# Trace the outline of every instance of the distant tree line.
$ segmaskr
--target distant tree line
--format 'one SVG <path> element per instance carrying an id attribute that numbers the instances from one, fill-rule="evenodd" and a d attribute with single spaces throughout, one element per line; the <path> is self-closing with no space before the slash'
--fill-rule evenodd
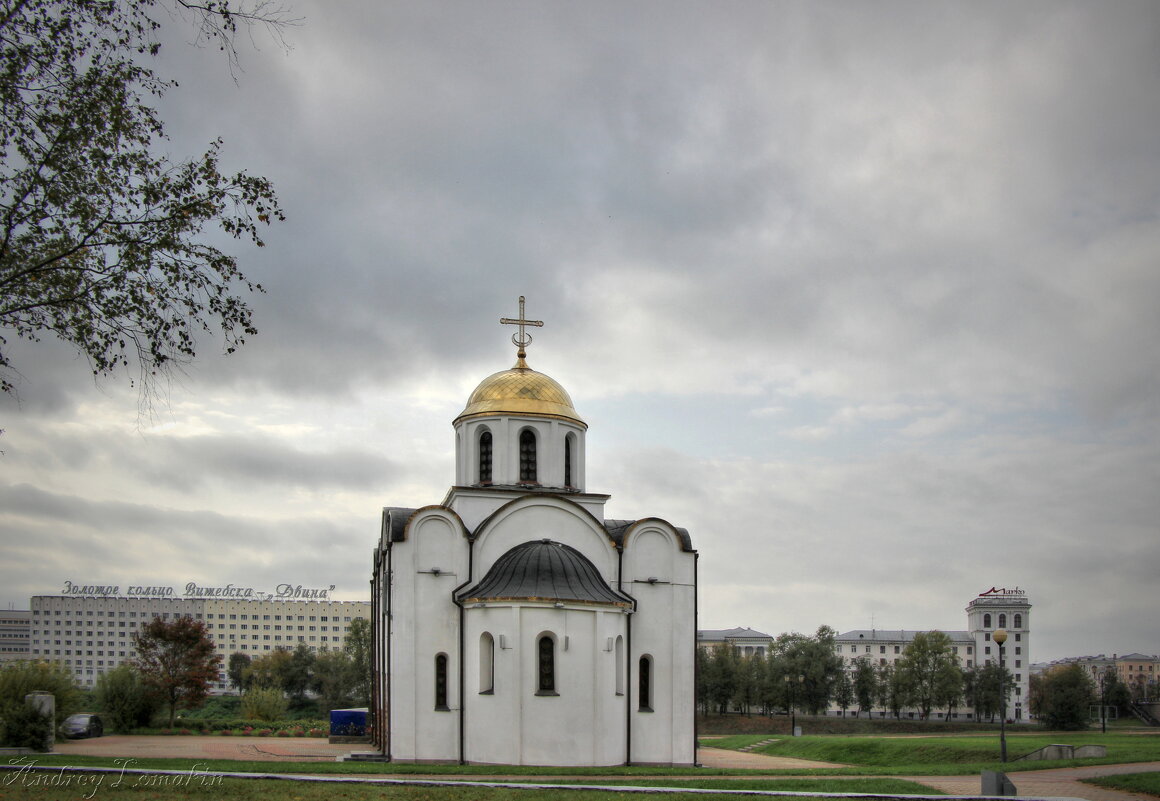
<path id="1" fill-rule="evenodd" d="M 1087 728 L 1092 721 L 1100 718 L 1100 706 L 1113 707 L 1118 713 L 1126 710 L 1133 701 L 1131 690 L 1119 677 L 1115 669 L 1109 666 L 1096 682 L 1081 665 L 1073 663 L 1054 667 L 1043 673 L 1031 675 L 1029 704 L 1032 713 L 1046 726 L 1053 729 L 1078 730 Z"/>
<path id="2" fill-rule="evenodd" d="M 259 698 L 272 699 L 271 691 L 278 697 L 301 701 L 310 692 L 317 696 L 323 708 L 328 709 L 368 705 L 370 693 L 370 622 L 360 618 L 353 620 L 343 648 L 314 652 L 304 643 L 299 643 L 294 650 L 275 649 L 255 658 L 241 653 L 232 654 L 228 663 L 227 671 L 232 686 L 243 693 L 243 698 L 253 694 L 255 703 Z M 268 714 L 261 714 L 261 719 L 274 719 Z"/>
<path id="3" fill-rule="evenodd" d="M 836 631 L 824 625 L 812 636 L 789 632 L 776 638 L 768 652 L 741 656 L 733 646 L 723 645 L 713 649 L 697 649 L 697 701 L 702 714 L 722 714 L 732 711 L 770 715 L 788 711 L 791 705 L 801 713 L 819 715 L 836 706 L 843 715 L 872 716 L 876 708 L 882 716 L 901 718 L 904 711 L 916 711 L 924 720 L 940 709 L 949 717 L 958 709 L 971 708 L 976 720 L 995 720 L 1000 713 L 1000 676 L 1008 694 L 1014 685 L 1010 672 L 995 665 L 961 668 L 949 637 L 940 631 L 919 632 L 895 663 L 874 664 L 870 657 L 856 658 L 848 668 L 837 651 Z"/>

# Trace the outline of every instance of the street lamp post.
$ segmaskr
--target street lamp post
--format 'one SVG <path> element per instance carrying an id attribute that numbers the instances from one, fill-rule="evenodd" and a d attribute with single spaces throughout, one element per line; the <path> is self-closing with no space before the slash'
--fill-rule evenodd
<path id="1" fill-rule="evenodd" d="M 1008 635 L 1006 630 L 1001 628 L 993 631 L 992 638 L 998 645 L 999 651 L 999 678 L 1000 712 L 1001 716 L 1000 725 L 1001 762 L 1005 763 L 1007 759 L 1007 748 L 1005 734 L 1005 699 L 1006 693 L 1004 685 L 1004 662 L 1003 658 L 1004 644 Z"/>
<path id="2" fill-rule="evenodd" d="M 1100 697 L 1101 734 L 1106 734 L 1106 685 L 1108 677 L 1107 668 L 1099 675 Z"/>
<path id="3" fill-rule="evenodd" d="M 794 686 L 793 677 L 787 674 L 783 677 L 787 687 L 787 692 L 791 717 L 791 736 L 796 736 L 796 711 L 794 703 Z M 804 683 L 804 675 L 798 674 L 796 683 L 800 684 Z"/>

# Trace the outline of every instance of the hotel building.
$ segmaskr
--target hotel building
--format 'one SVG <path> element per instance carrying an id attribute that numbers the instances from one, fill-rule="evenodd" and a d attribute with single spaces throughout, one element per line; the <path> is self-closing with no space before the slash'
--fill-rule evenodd
<path id="1" fill-rule="evenodd" d="M 115 591 L 98 594 L 41 595 L 32 597 L 29 651 L 24 657 L 58 662 L 71 670 L 80 687 L 92 687 L 100 675 L 135 657 L 132 634 L 156 617 L 164 619 L 187 617 L 204 621 L 222 662 L 218 679 L 210 690 L 219 694 L 231 689 L 226 671 L 231 654 L 242 653 L 253 658 L 273 650 L 292 650 L 302 643 L 314 651 L 343 648 L 353 620 L 370 618 L 370 601 L 301 600 L 276 597 L 266 593 L 246 593 L 247 588 L 234 588 L 236 596 L 205 598 L 173 596 L 173 588 L 143 588 L 163 591 L 150 594 L 122 595 L 114 588 L 90 588 Z"/>

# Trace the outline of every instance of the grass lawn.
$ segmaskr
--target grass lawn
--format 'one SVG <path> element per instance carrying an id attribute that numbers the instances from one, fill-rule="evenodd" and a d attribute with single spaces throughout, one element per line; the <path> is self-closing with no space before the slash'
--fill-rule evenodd
<path id="1" fill-rule="evenodd" d="M 663 801 L 694 798 L 678 788 L 865 793 L 889 795 L 936 794 L 931 789 L 890 776 L 917 775 L 966 775 L 1001 767 L 1007 772 L 1086 765 L 1160 760 L 1160 736 L 1124 733 L 1042 733 L 1010 735 L 1007 748 L 1012 757 L 1055 743 L 1107 745 L 1108 758 L 1000 764 L 997 736 L 818 736 L 784 737 L 757 750 L 761 753 L 848 764 L 843 769 L 766 771 L 689 768 L 546 768 L 502 766 L 408 765 L 384 763 L 289 762 L 139 758 L 132 761 L 131 768 L 181 771 L 180 777 L 139 777 L 129 774 L 22 773 L 0 770 L 0 800 L 67 801 L 90 798 L 112 801 L 149 801 L 172 798 L 223 801 L 276 798 L 299 801 L 391 799 L 445 801 L 544 801 L 560 797 L 560 791 L 528 789 L 312 783 L 262 779 L 232 779 L 209 775 L 219 772 L 313 774 L 336 777 L 373 774 L 388 778 L 452 777 L 463 780 L 674 787 L 674 792 L 650 796 Z M 56 755 L 38 755 L 28 758 L 40 766 L 121 768 L 125 759 Z M 1160 796 L 1160 773 L 1105 778 L 1095 782 Z M 628 792 L 577 790 L 563 796 L 570 801 L 606 801 L 610 796 L 640 798 Z M 738 748 L 768 739 L 772 735 L 739 735 L 705 742 L 712 747 Z M 788 778 L 789 774 L 820 776 L 825 778 Z"/>
<path id="2" fill-rule="evenodd" d="M 39 801 L 72 801 L 98 798 L 113 801 L 151 801 L 155 799 L 249 801 L 265 801 L 270 798 L 289 799 L 293 801 L 378 801 L 386 797 L 408 801 L 506 801 L 511 798 L 526 801 L 544 801 L 560 798 L 560 790 L 472 787 L 376 785 L 370 784 L 293 782 L 284 780 L 224 778 L 199 769 L 173 776 L 141 775 L 113 773 L 101 774 L 49 772 L 45 773 L 0 773 L 0 799 L 35 799 Z M 733 780 L 729 779 L 693 781 L 686 784 L 670 779 L 657 781 L 637 780 L 629 784 L 644 786 L 674 786 L 673 793 L 648 794 L 648 798 L 664 801 L 690 801 L 704 796 L 679 792 L 681 787 L 722 789 L 824 792 L 861 792 L 881 794 L 930 794 L 934 791 L 912 783 L 893 779 L 809 780 Z M 610 798 L 645 798 L 639 794 L 609 790 L 571 790 L 565 797 L 571 801 L 606 801 Z M 584 783 L 582 779 L 575 779 L 565 783 Z M 743 798 L 727 794 L 723 798 Z M 607 782 L 594 782 L 607 787 Z"/>
<path id="3" fill-rule="evenodd" d="M 844 769 L 836 773 L 854 772 L 873 775 L 966 775 L 1000 767 L 1000 748 L 997 736 L 917 736 L 895 737 L 867 736 L 806 736 L 794 738 L 784 736 L 774 742 L 756 749 L 754 753 L 816 760 L 858 766 L 855 771 Z M 1082 765 L 1112 764 L 1160 760 L 1160 735 L 1087 732 L 1057 733 L 1018 734 L 1008 735 L 1008 754 L 1010 760 L 1050 744 L 1102 744 L 1107 746 L 1108 757 L 1097 759 L 1021 762 L 1010 761 L 1001 768 L 1007 772 L 1068 767 Z M 769 735 L 739 735 L 705 741 L 706 746 L 736 749 L 768 739 Z M 833 769 L 815 773 L 834 774 Z"/>
<path id="4" fill-rule="evenodd" d="M 1112 776 L 1083 779 L 1084 782 L 1112 789 L 1136 793 L 1147 794 L 1160 797 L 1160 772 L 1147 772 L 1149 773 L 1124 774 Z"/>

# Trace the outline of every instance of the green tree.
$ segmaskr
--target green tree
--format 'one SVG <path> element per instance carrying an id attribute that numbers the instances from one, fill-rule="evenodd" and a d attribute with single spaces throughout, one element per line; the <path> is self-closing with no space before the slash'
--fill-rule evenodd
<path id="1" fill-rule="evenodd" d="M 738 682 L 739 662 L 735 649 L 727 643 L 716 647 L 713 651 L 713 674 L 715 681 L 712 687 L 711 698 L 719 714 L 725 714 L 729 709 L 730 702 L 734 696 Z"/>
<path id="2" fill-rule="evenodd" d="M 247 720 L 278 721 L 285 717 L 288 707 L 287 702 L 281 690 L 275 687 L 261 686 L 255 686 L 248 689 L 241 698 L 241 714 Z"/>
<path id="3" fill-rule="evenodd" d="M 324 650 L 315 656 L 312 666 L 310 688 L 318 695 L 321 706 L 324 711 L 350 706 L 357 677 L 357 668 L 353 660 L 344 651 L 334 650 Z"/>
<path id="4" fill-rule="evenodd" d="M 263 245 L 258 229 L 283 216 L 270 181 L 241 172 L 230 175 L 220 169 L 220 140 L 210 143 L 203 156 L 175 162 L 166 153 L 164 125 L 154 105 L 175 84 L 154 72 L 148 59 L 159 52 L 158 24 L 151 15 L 157 0 L 24 0 L 5 3 L 0 13 L 0 317 L 0 327 L 33 342 L 48 332 L 68 343 L 89 360 L 94 374 L 107 374 L 135 363 L 145 391 L 156 376 L 195 357 L 199 334 L 220 332 L 226 352 L 231 352 L 257 331 L 240 291 L 261 291 L 261 287 L 245 278 L 235 257 L 215 247 L 213 229 Z M 237 22 L 265 24 L 277 32 L 286 21 L 228 0 L 174 0 L 177 7 L 197 19 L 202 35 L 215 39 L 232 55 Z M 0 336 L 0 391 L 13 392 L 6 340 Z"/>
<path id="5" fill-rule="evenodd" d="M 834 701 L 841 711 L 842 718 L 847 710 L 855 701 L 855 696 L 853 682 L 849 673 L 845 669 L 838 672 L 836 680 L 833 685 L 833 695 Z"/>
<path id="6" fill-rule="evenodd" d="M 785 663 L 770 649 L 761 660 L 761 667 L 759 693 L 759 700 L 764 714 L 773 715 L 778 709 L 787 709 L 787 691 L 784 680 L 785 672 Z"/>
<path id="7" fill-rule="evenodd" d="M 20 660 L 7 663 L 0 667 L 0 720 L 25 707 L 25 696 L 35 691 L 51 692 L 55 698 L 55 725 L 59 725 L 70 714 L 79 711 L 83 696 L 70 671 L 60 664 L 45 661 Z"/>
<path id="8" fill-rule="evenodd" d="M 360 706 L 369 706 L 372 676 L 372 633 L 370 621 L 364 618 L 355 618 L 351 624 L 344 643 L 344 651 L 354 664 L 354 684 L 352 688 L 353 697 Z"/>
<path id="9" fill-rule="evenodd" d="M 294 650 L 283 674 L 283 689 L 290 697 L 300 700 L 304 698 L 312 683 L 314 665 L 316 658 L 315 653 L 303 642 L 299 642 Z"/>
<path id="10" fill-rule="evenodd" d="M 928 719 L 933 706 L 949 706 L 961 696 L 962 678 L 951 640 L 944 632 L 937 631 L 918 632 L 906 647 L 901 658 L 896 661 L 896 670 L 907 689 L 907 694 L 913 704 L 918 708 L 923 719 Z"/>
<path id="11" fill-rule="evenodd" d="M 878 699 L 883 711 L 892 714 L 896 719 L 900 718 L 902 708 L 908 704 L 907 685 L 900 671 L 896 670 L 894 664 L 888 663 L 879 665 L 877 669 Z"/>
<path id="12" fill-rule="evenodd" d="M 978 668 L 973 667 L 962 670 L 962 700 L 964 704 L 972 709 L 972 713 L 975 721 L 980 720 L 981 713 L 979 707 L 977 696 L 977 688 Z M 1032 692 L 1034 689 L 1034 682 L 1035 676 L 1032 676 L 1031 686 Z"/>
<path id="13" fill-rule="evenodd" d="M 874 701 L 877 695 L 877 676 L 873 665 L 868 658 L 860 658 L 855 660 L 853 681 L 855 697 L 859 706 L 858 715 L 865 711 L 872 717 Z"/>
<path id="14" fill-rule="evenodd" d="M 217 679 L 222 657 L 214 653 L 214 645 L 202 621 L 186 617 L 177 617 L 170 621 L 156 617 L 132 635 L 137 657 L 130 662 L 140 673 L 147 687 L 169 706 L 169 725 L 172 727 L 177 707 L 195 709 L 204 702 L 211 682 Z"/>
<path id="15" fill-rule="evenodd" d="M 239 691 L 244 691 L 247 687 L 246 670 L 250 667 L 252 660 L 249 655 L 239 652 L 234 652 L 229 656 L 228 663 L 227 674 L 233 687 Z"/>
<path id="16" fill-rule="evenodd" d="M 812 637 L 796 633 L 784 633 L 775 640 L 773 647 L 775 657 L 784 667 L 783 674 L 791 677 L 804 676 L 804 681 L 798 684 L 794 691 L 794 702 L 797 707 L 810 714 L 824 713 L 832 696 L 833 685 L 843 667 L 842 659 L 836 652 L 836 631 L 823 624 Z"/>
<path id="17" fill-rule="evenodd" d="M 253 659 L 249 665 L 243 671 L 243 680 L 248 690 L 258 687 L 267 688 L 275 688 L 283 693 L 285 684 L 285 678 L 289 671 L 289 664 L 292 658 L 291 651 L 278 648 Z"/>
<path id="18" fill-rule="evenodd" d="M 993 722 L 996 716 L 1001 714 L 1003 707 L 1000 699 L 1005 695 L 1009 699 L 1014 682 L 1012 674 L 1005 667 L 1001 668 L 996 664 L 989 664 L 975 670 L 973 681 L 974 705 L 977 716 Z"/>
<path id="19" fill-rule="evenodd" d="M 715 686 L 715 677 L 712 651 L 708 648 L 696 647 L 695 652 L 695 693 L 700 714 L 709 715 L 713 709 L 712 693 Z"/>
<path id="20" fill-rule="evenodd" d="M 732 700 L 735 706 L 742 710 L 746 715 L 750 714 L 753 705 L 759 703 L 762 670 L 764 666 L 764 660 L 762 656 L 753 654 L 747 655 L 738 655 L 737 668 L 737 680 Z"/>
<path id="21" fill-rule="evenodd" d="M 1120 678 L 1114 667 L 1108 666 L 1104 671 L 1101 686 L 1102 704 L 1116 708 L 1120 712 L 1126 711 L 1132 703 L 1133 694 L 1131 689 Z"/>
<path id="22" fill-rule="evenodd" d="M 1080 730 L 1088 728 L 1089 705 L 1095 701 L 1096 697 L 1095 689 L 1090 678 L 1081 666 L 1075 663 L 1057 667 L 1044 673 L 1042 679 L 1042 699 L 1038 713 L 1041 724 L 1049 729 L 1072 730 Z"/>
<path id="23" fill-rule="evenodd" d="M 44 661 L 19 660 L 7 663 L 0 667 L 0 745 L 7 747 L 24 747 L 42 751 L 50 733 L 70 714 L 79 708 L 82 696 L 69 670 L 57 664 Z M 55 716 L 51 719 L 26 702 L 24 697 L 35 691 L 50 692 L 55 698 Z"/>
<path id="24" fill-rule="evenodd" d="M 1031 715 L 1038 718 L 1041 714 L 1044 702 L 1044 682 L 1042 673 L 1034 673 L 1029 676 L 1028 708 Z"/>
<path id="25" fill-rule="evenodd" d="M 98 677 L 95 689 L 95 702 L 113 731 L 119 733 L 126 733 L 137 727 L 148 726 L 155 706 L 140 673 L 130 664 L 124 663 Z"/>

